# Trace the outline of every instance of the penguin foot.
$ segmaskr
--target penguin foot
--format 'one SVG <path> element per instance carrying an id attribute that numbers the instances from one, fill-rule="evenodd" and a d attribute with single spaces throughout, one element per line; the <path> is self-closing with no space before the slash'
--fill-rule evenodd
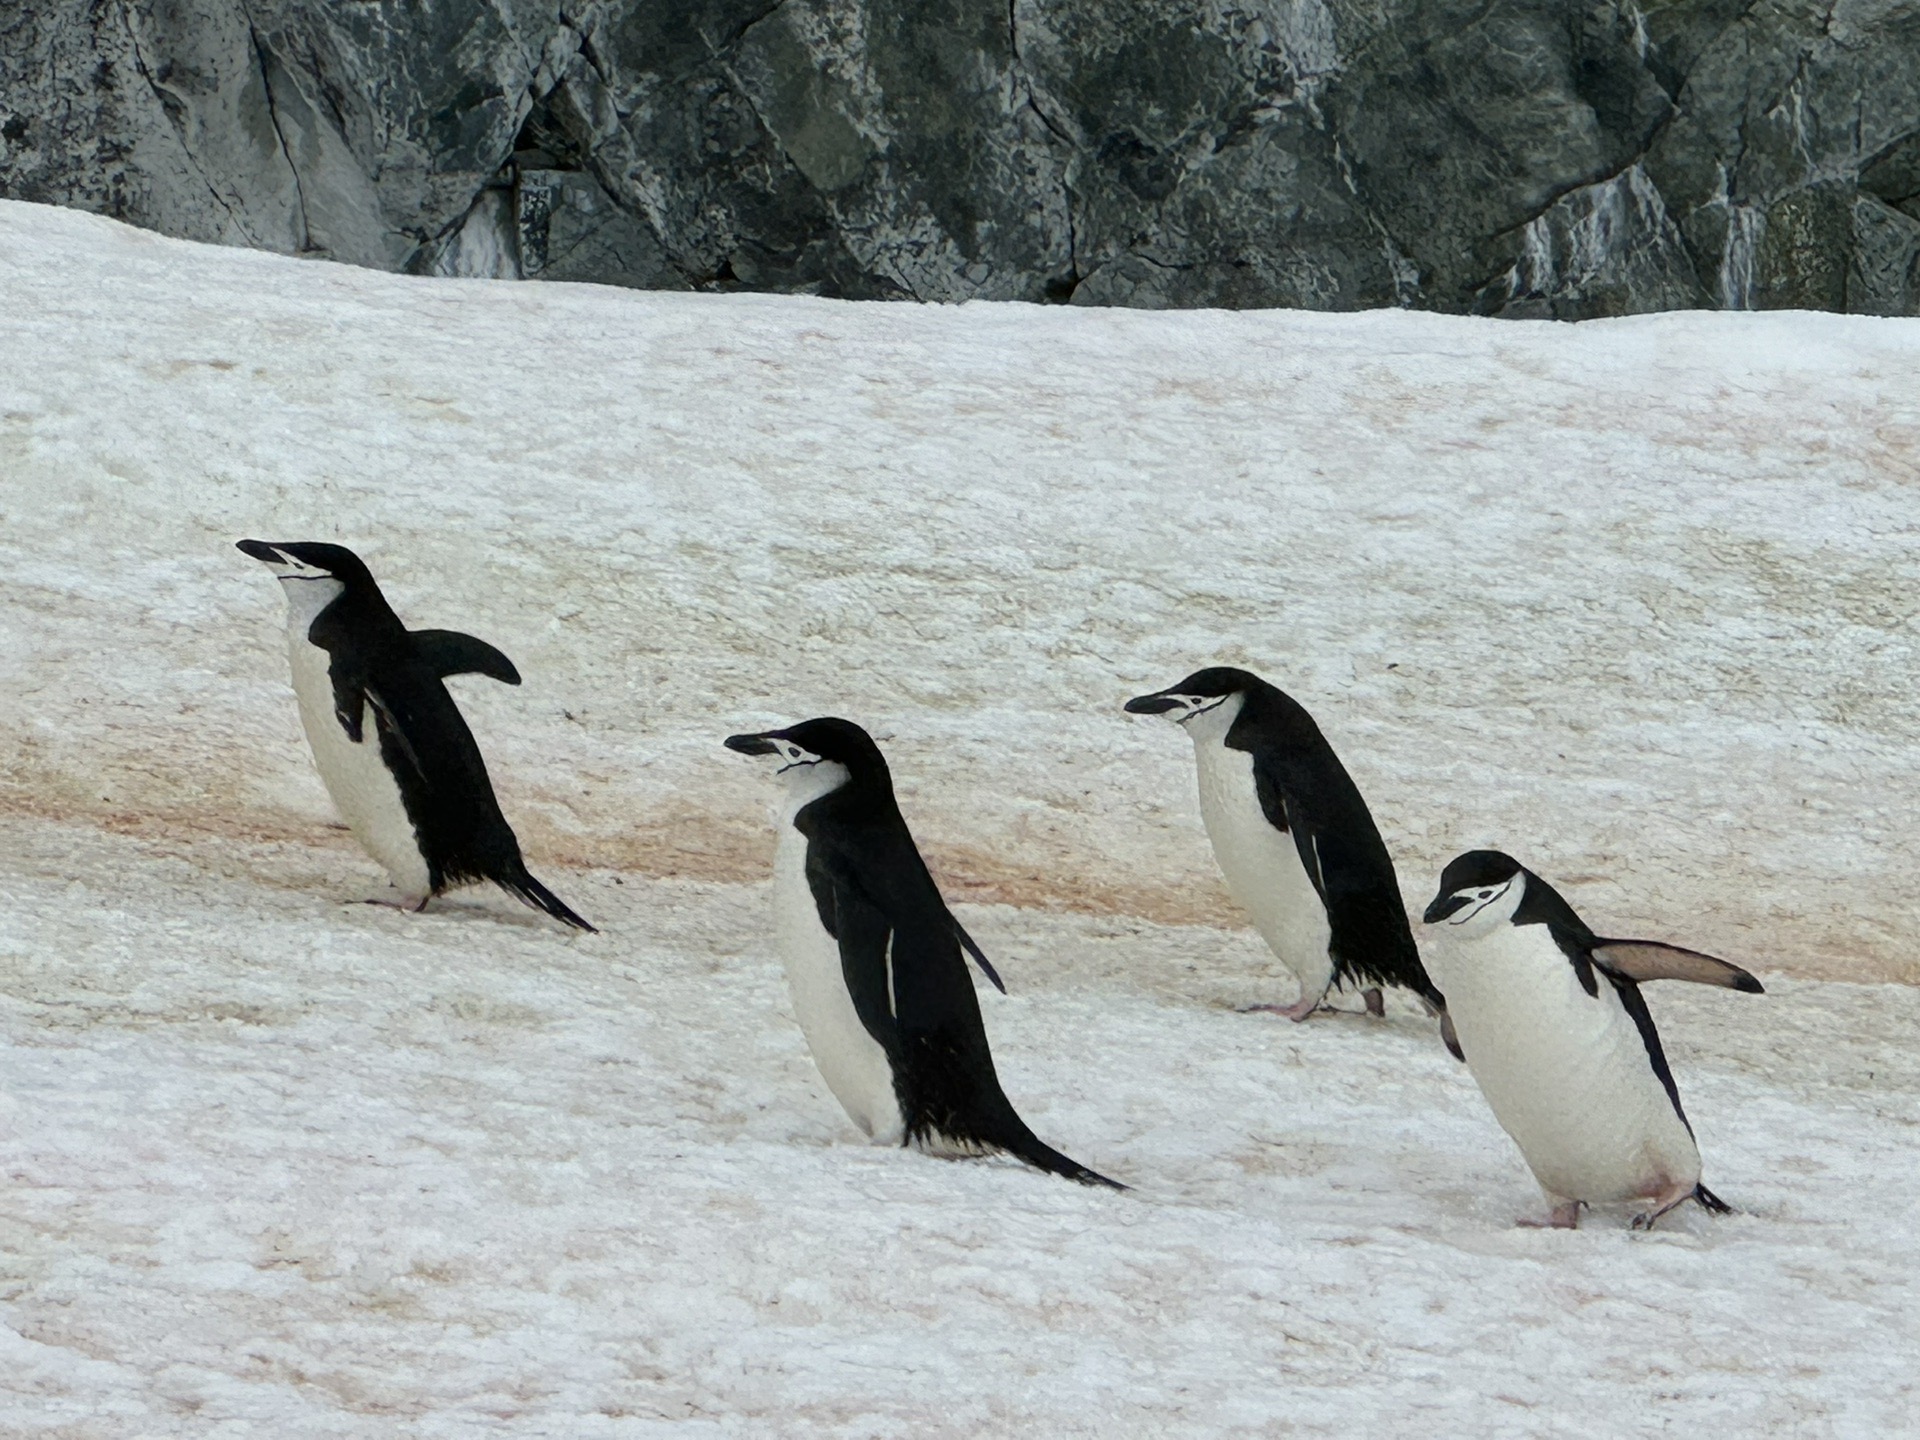
<path id="1" fill-rule="evenodd" d="M 1655 1198 L 1655 1207 L 1634 1216 L 1630 1227 L 1635 1230 L 1651 1230 L 1658 1220 L 1679 1206 L 1694 1198 L 1698 1187 L 1696 1183 L 1690 1182 L 1685 1185 L 1671 1188 Z"/>
<path id="2" fill-rule="evenodd" d="M 396 890 L 383 895 L 368 897 L 360 903 L 383 906 L 412 913 L 423 913 L 432 896 L 413 897 Z"/>
<path id="3" fill-rule="evenodd" d="M 1578 1228 L 1580 1211 L 1583 1202 L 1573 1200 L 1553 1204 L 1546 1218 L 1523 1217 L 1516 1223 L 1525 1228 L 1550 1228 L 1571 1230 Z"/>
<path id="4" fill-rule="evenodd" d="M 1258 1004 L 1242 1007 L 1241 1013 L 1275 1013 L 1297 1023 L 1301 1022 L 1321 1006 L 1324 994 L 1308 997 L 1304 996 L 1292 1005 Z"/>
<path id="5" fill-rule="evenodd" d="M 1361 992 L 1367 1015 L 1384 1018 L 1384 1001 L 1382 989 L 1376 987 L 1370 987 Z"/>

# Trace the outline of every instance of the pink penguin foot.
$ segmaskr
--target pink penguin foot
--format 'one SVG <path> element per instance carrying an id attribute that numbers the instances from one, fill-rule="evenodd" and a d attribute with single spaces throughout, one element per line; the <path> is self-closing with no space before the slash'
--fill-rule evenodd
<path id="1" fill-rule="evenodd" d="M 1272 1013 L 1280 1015 L 1296 1023 L 1303 1021 L 1319 1007 L 1321 997 L 1304 998 L 1290 1006 L 1259 1004 L 1244 1007 L 1242 1013 Z"/>
<path id="2" fill-rule="evenodd" d="M 409 896 L 395 889 L 385 894 L 366 898 L 361 904 L 378 905 L 414 913 L 423 912 L 432 896 Z"/>
<path id="3" fill-rule="evenodd" d="M 1384 1018 L 1384 999 L 1382 990 L 1377 987 L 1371 987 L 1364 990 L 1362 994 L 1366 1013 L 1371 1016 Z"/>
<path id="4" fill-rule="evenodd" d="M 1654 1198 L 1654 1207 L 1634 1216 L 1630 1227 L 1637 1230 L 1651 1230 L 1657 1221 L 1671 1211 L 1694 1197 L 1696 1185 L 1693 1181 L 1681 1186 L 1671 1187 Z"/>
<path id="5" fill-rule="evenodd" d="M 1546 1218 L 1524 1217 L 1517 1222 L 1521 1227 L 1534 1228 L 1577 1229 L 1579 1222 L 1579 1214 L 1582 1202 L 1575 1200 L 1553 1204 Z"/>

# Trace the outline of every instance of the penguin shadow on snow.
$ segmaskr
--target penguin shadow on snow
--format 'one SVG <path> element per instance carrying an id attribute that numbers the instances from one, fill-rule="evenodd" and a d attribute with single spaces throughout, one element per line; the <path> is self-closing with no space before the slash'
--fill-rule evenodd
<path id="1" fill-rule="evenodd" d="M 576 929 L 592 933 L 592 927 L 527 870 L 515 835 L 501 812 L 477 744 L 443 681 L 450 676 L 475 673 L 517 687 L 521 678 L 511 661 L 491 644 L 456 631 L 405 629 L 361 559 L 345 547 L 325 543 L 242 540 L 237 549 L 268 566 L 283 587 L 287 604 L 287 643 L 301 720 L 323 783 L 355 839 L 387 872 L 396 890 L 390 904 L 417 911 L 450 889 L 489 880 L 526 905 Z"/>

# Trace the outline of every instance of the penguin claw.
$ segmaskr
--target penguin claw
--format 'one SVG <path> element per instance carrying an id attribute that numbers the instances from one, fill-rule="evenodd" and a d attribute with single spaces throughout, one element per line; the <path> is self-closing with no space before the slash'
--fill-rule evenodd
<path id="1" fill-rule="evenodd" d="M 1638 1231 L 1651 1231 L 1658 1220 L 1696 1196 L 1697 1184 L 1689 1184 L 1682 1187 L 1676 1187 L 1654 1198 L 1656 1203 L 1653 1208 L 1635 1215 L 1631 1222 L 1631 1229 Z"/>

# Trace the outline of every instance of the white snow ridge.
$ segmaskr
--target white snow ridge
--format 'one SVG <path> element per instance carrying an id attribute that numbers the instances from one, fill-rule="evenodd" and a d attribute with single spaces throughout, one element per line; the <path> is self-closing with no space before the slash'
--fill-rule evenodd
<path id="1" fill-rule="evenodd" d="M 978 304 L 940 308 L 408 278 L 174 242 L 83 215 L 4 202 L 0 218 L 0 1435 L 28 1437 L 836 1435 L 1914 1435 L 1920 1262 L 1915 599 L 1920 578 L 1920 323 L 1794 314 L 1691 314 L 1566 326 L 1403 314 L 1139 313 Z M 1189 745 L 1118 706 L 1209 661 L 1254 668 L 1312 709 L 1368 795 L 1415 907 L 1458 850 L 1499 844 L 1556 884 L 1596 927 L 1711 950 L 1763 974 L 1764 998 L 1669 984 L 1649 989 L 1713 1186 L 1739 1214 L 1678 1213 L 1648 1236 L 1603 1210 L 1572 1234 L 1514 1228 L 1541 1205 L 1519 1156 L 1412 1004 L 1291 1024 L 1234 1009 L 1293 989 L 1224 898 L 1198 819 Z M 1045 1141 L 1136 1188 L 1098 1193 L 997 1160 L 953 1162 L 859 1144 L 792 1024 L 767 914 L 770 786 L 721 737 L 823 712 L 875 729 L 931 863 L 1013 992 L 981 998 L 1007 1092 Z M 357 903 L 382 877 L 331 821 L 288 686 L 278 586 L 231 544 L 243 535 L 353 545 L 409 624 L 471 630 L 515 659 L 526 685 L 454 680 L 533 869 L 605 933 L 576 937 L 491 890 L 463 891 L 415 917 Z"/>

